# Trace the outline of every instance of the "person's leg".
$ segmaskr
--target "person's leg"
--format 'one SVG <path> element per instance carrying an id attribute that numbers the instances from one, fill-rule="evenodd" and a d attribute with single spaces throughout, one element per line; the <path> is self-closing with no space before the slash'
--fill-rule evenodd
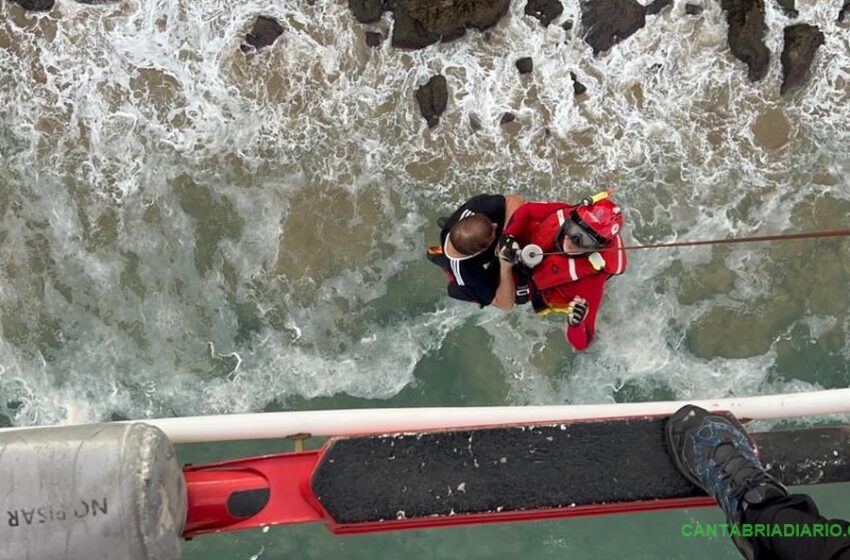
<path id="1" fill-rule="evenodd" d="M 808 536 L 796 538 L 784 536 L 762 537 L 753 539 L 756 559 L 775 558 L 780 560 L 805 559 L 820 560 L 850 560 L 850 538 L 848 534 L 850 523 L 842 520 L 830 520 L 821 516 L 815 504 L 809 496 L 802 494 L 792 494 L 759 506 L 748 507 L 743 514 L 743 522 L 753 525 L 761 525 L 789 531 L 807 531 L 802 527 L 807 525 L 808 533 L 819 536 Z"/>
<path id="2" fill-rule="evenodd" d="M 784 486 L 766 472 L 756 454 L 754 443 L 740 424 L 731 416 L 712 414 L 696 406 L 687 405 L 675 413 L 666 423 L 665 434 L 669 453 L 673 462 L 685 477 L 716 499 L 726 515 L 729 524 L 754 523 L 764 524 L 787 523 L 808 524 L 826 522 L 819 515 L 811 500 L 804 496 L 788 496 Z M 846 536 L 825 538 L 756 536 L 752 538 L 734 537 L 734 542 L 745 558 L 759 560 L 777 559 L 838 560 L 850 559 L 850 540 Z"/>

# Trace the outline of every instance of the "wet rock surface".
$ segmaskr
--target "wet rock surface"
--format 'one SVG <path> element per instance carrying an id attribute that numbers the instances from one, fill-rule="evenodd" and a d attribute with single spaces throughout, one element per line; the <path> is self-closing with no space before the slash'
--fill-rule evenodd
<path id="1" fill-rule="evenodd" d="M 416 94 L 416 98 L 422 115 L 431 129 L 439 123 L 439 118 L 443 113 L 447 106 L 448 92 L 446 78 L 441 75 L 435 75 L 426 84 L 417 89 Z"/>
<path id="2" fill-rule="evenodd" d="M 673 0 L 654 0 L 651 4 L 647 5 L 645 11 L 646 15 L 655 15 L 661 12 L 665 8 L 673 4 Z"/>
<path id="3" fill-rule="evenodd" d="M 839 13 L 837 18 L 837 22 L 842 23 L 850 19 L 850 0 L 845 0 L 845 1 Z"/>
<path id="4" fill-rule="evenodd" d="M 685 13 L 688 15 L 694 16 L 702 14 L 704 10 L 703 6 L 696 4 L 689 3 L 685 5 Z"/>
<path id="5" fill-rule="evenodd" d="M 395 5 L 394 12 L 394 22 L 391 43 L 393 47 L 404 49 L 421 49 L 440 40 L 441 36 L 436 33 L 430 32 L 419 22 L 411 16 L 406 2 L 400 1 Z"/>
<path id="6" fill-rule="evenodd" d="M 385 37 L 381 33 L 377 32 L 366 32 L 365 37 L 365 42 L 367 46 L 372 47 L 379 47 L 381 43 Z"/>
<path id="7" fill-rule="evenodd" d="M 506 14 L 510 4 L 510 0 L 444 0 L 438 3 L 431 0 L 406 0 L 411 16 L 418 21 L 429 31 L 439 33 L 444 35 L 453 33 L 458 27 L 471 27 L 482 31 L 493 26 Z"/>
<path id="8" fill-rule="evenodd" d="M 350 10 L 356 19 L 362 23 L 370 23 L 379 20 L 384 10 L 383 0 L 349 0 L 348 5 Z"/>
<path id="9" fill-rule="evenodd" d="M 586 0 L 581 3 L 583 29 L 585 40 L 592 48 L 595 55 L 607 51 L 615 44 L 627 38 L 645 25 L 645 8 L 634 0 Z"/>
<path id="10" fill-rule="evenodd" d="M 265 16 L 258 16 L 251 32 L 246 35 L 245 42 L 240 47 L 243 52 L 250 52 L 253 50 L 259 50 L 274 43 L 278 37 L 282 34 L 283 30 L 282 26 L 275 19 Z"/>
<path id="11" fill-rule="evenodd" d="M 449 41 L 461 37 L 467 28 L 473 28 L 483 31 L 495 25 L 507 12 L 511 0 L 444 0 L 440 3 L 429 0 L 394 0 L 392 4 L 395 21 L 393 29 L 392 43 L 396 48 L 417 49 L 432 44 L 440 40 Z M 384 1 L 384 7 L 391 5 Z"/>
<path id="12" fill-rule="evenodd" d="M 517 60 L 515 64 L 520 74 L 524 74 L 532 72 L 533 68 L 533 61 L 531 57 L 524 57 Z"/>
<path id="13" fill-rule="evenodd" d="M 810 68 L 818 48 L 824 43 L 824 36 L 818 27 L 802 23 L 786 27 L 784 31 L 784 45 L 781 57 L 783 80 L 780 91 L 783 95 L 797 90 L 806 83 L 810 74 Z"/>
<path id="14" fill-rule="evenodd" d="M 569 72 L 573 82 L 574 95 L 580 95 L 586 93 L 587 87 L 580 82 L 579 82 L 577 77 L 574 72 Z"/>
<path id="15" fill-rule="evenodd" d="M 55 0 L 11 0 L 12 3 L 16 3 L 26 10 L 31 11 L 48 11 L 52 9 L 55 3 Z"/>
<path id="16" fill-rule="evenodd" d="M 524 13 L 538 20 L 543 26 L 547 26 L 555 19 L 563 13 L 563 6 L 559 0 L 528 0 L 524 9 Z"/>
<path id="17" fill-rule="evenodd" d="M 748 66 L 748 78 L 754 82 L 764 78 L 768 69 L 770 54 L 763 39 L 766 32 L 764 0 L 721 0 L 721 6 L 727 12 L 728 35 L 728 42 L 733 55 Z"/>
<path id="18" fill-rule="evenodd" d="M 796 8 L 795 4 L 796 0 L 777 0 L 778 4 L 786 16 L 792 18 L 796 18 L 799 14 Z"/>

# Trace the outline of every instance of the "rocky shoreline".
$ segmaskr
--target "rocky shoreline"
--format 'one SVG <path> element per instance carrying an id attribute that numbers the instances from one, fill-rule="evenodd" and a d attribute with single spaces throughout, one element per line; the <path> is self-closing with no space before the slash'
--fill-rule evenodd
<path id="1" fill-rule="evenodd" d="M 508 11 L 511 0 L 348 0 L 349 9 L 360 23 L 369 24 L 379 21 L 385 12 L 392 12 L 394 22 L 391 37 L 391 46 L 400 49 L 419 49 L 436 43 L 460 39 L 470 27 L 483 32 L 493 27 Z M 634 0 L 581 0 L 581 36 L 596 56 L 600 56 L 647 25 L 647 19 L 675 6 L 673 0 L 656 0 L 645 6 Z M 771 54 L 764 41 L 767 30 L 765 19 L 765 0 L 703 0 L 718 1 L 725 12 L 728 26 L 727 40 L 731 53 L 747 66 L 748 79 L 753 82 L 761 81 L 767 75 Z M 788 95 L 802 88 L 807 81 L 818 49 L 824 42 L 824 35 L 817 26 L 799 22 L 784 27 L 784 45 L 780 56 L 783 78 L 780 88 L 780 95 Z M 448 95 L 446 78 L 438 74 L 417 90 L 416 97 L 422 115 L 431 129 L 437 125 L 446 105 Z M 526 2 L 523 13 L 538 20 L 541 26 L 550 26 L 563 14 L 564 8 L 560 0 L 519 0 Z M 797 18 L 796 0 L 766 0 L 776 2 L 788 18 Z M 700 17 L 705 7 L 696 1 L 684 3 L 683 17 Z M 365 42 L 369 47 L 379 47 L 385 37 L 381 33 L 366 31 Z M 529 56 L 516 60 L 518 74 L 533 72 L 533 61 Z M 835 19 L 840 23 L 850 18 L 850 0 L 845 0 Z M 586 88 L 571 71 L 576 96 L 586 92 Z M 499 123 L 503 125 L 516 119 L 512 113 L 504 113 Z M 571 19 L 558 24 L 568 31 L 576 24 Z M 479 122 L 470 120 L 474 132 L 481 127 Z M 256 25 L 249 38 L 259 33 Z M 257 19 L 259 25 L 264 16 Z M 261 44 L 270 44 L 268 39 Z"/>
<path id="2" fill-rule="evenodd" d="M 348 0 L 348 7 L 355 18 L 364 25 L 380 21 L 385 12 L 391 12 L 393 19 L 390 43 L 396 49 L 420 49 L 436 43 L 458 40 L 470 29 L 485 31 L 493 27 L 509 12 L 510 0 Z M 560 0 L 516 0 L 525 2 L 524 13 L 538 20 L 541 26 L 560 25 L 567 30 L 579 25 L 582 37 L 597 57 L 602 55 L 647 25 L 647 18 L 675 8 L 673 0 L 655 0 L 645 7 L 635 0 L 581 0 L 580 22 L 567 21 L 556 23 L 565 9 Z M 718 1 L 726 14 L 728 26 L 728 43 L 731 53 L 746 65 L 749 80 L 756 83 L 766 76 L 772 54 L 764 42 L 767 26 L 765 20 L 765 1 L 775 1 L 787 17 L 795 19 L 799 16 L 794 0 L 696 0 L 685 4 L 681 17 L 700 17 L 704 10 L 703 2 Z M 780 86 L 780 95 L 786 95 L 801 89 L 807 81 L 818 49 L 824 42 L 824 35 L 818 27 L 804 22 L 794 22 L 784 28 L 784 45 L 780 54 L 783 80 Z M 445 77 L 437 75 L 416 91 L 416 97 L 423 117 L 431 128 L 436 126 L 449 98 Z M 240 48 L 248 54 L 272 45 L 285 29 L 273 16 L 259 15 Z M 56 0 L 11 0 L 27 10 L 50 11 Z M 366 30 L 364 36 L 366 45 L 373 48 L 380 47 L 386 37 L 380 32 Z M 533 59 L 526 57 L 516 61 L 518 73 L 523 74 L 533 71 Z M 850 0 L 845 0 L 835 19 L 840 23 L 850 20 Z M 571 72 L 576 95 L 587 90 Z M 86 4 L 105 4 L 110 0 L 74 0 Z M 513 114 L 505 113 L 501 123 L 511 122 Z M 311 4 L 315 0 L 303 0 Z"/>

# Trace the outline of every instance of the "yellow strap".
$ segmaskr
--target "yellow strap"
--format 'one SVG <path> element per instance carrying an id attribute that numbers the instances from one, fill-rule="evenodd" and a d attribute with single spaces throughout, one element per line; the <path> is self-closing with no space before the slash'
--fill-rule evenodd
<path id="1" fill-rule="evenodd" d="M 568 314 L 572 313 L 573 309 L 571 306 L 559 307 L 561 306 L 551 306 L 538 311 L 539 316 L 545 316 L 554 313 L 559 313 Z"/>

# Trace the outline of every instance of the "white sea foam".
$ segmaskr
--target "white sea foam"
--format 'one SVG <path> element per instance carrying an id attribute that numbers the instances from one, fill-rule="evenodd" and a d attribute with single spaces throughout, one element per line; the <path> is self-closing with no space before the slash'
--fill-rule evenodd
<path id="1" fill-rule="evenodd" d="M 700 356 L 685 338 L 714 309 L 746 314 L 758 302 L 784 299 L 765 246 L 738 246 L 714 261 L 716 249 L 696 248 L 633 253 L 628 275 L 612 283 L 599 321 L 600 339 L 589 354 L 573 356 L 562 341 L 560 321 L 541 320 L 522 308 L 513 317 L 445 303 L 440 284 L 421 279 L 441 274 L 420 259 L 436 232 L 425 216 L 439 216 L 475 192 L 517 191 L 533 199 L 574 199 L 612 185 L 626 211 L 628 240 L 639 243 L 776 233 L 799 228 L 799 208 L 819 198 L 848 201 L 850 40 L 829 3 L 799 2 L 800 20 L 820 25 L 826 36 L 806 88 L 785 100 L 779 97 L 781 29 L 789 21 L 773 3 L 766 3 L 771 65 L 764 81 L 747 83 L 745 66 L 728 53 L 725 16 L 717 3 L 707 3 L 701 17 L 686 17 L 683 1 L 647 20 L 646 27 L 597 58 L 581 39 L 578 2 L 569 0 L 559 21 L 577 22 L 569 33 L 554 24 L 546 31 L 514 1 L 509 16 L 486 35 L 472 30 L 463 39 L 413 52 L 365 48 L 362 30 L 342 2 L 296 3 L 155 0 L 94 7 L 63 1 L 48 15 L 21 16 L 19 7 L 0 6 L 0 89 L 1 211 L 0 304 L 4 335 L 0 343 L 0 405 L 19 423 L 98 419 L 115 412 L 131 416 L 258 410 L 270 401 L 338 394 L 387 399 L 412 382 L 417 364 L 470 323 L 486 330 L 516 403 L 611 401 L 623 386 L 664 387 L 680 398 L 796 389 L 792 371 L 774 380 L 776 346 L 751 357 Z M 438 128 L 428 130 L 415 107 L 414 90 L 437 72 L 447 76 L 451 100 Z M 247 56 L 237 49 L 257 13 L 276 17 L 286 30 L 273 47 Z M 790 127 L 788 144 L 770 151 L 759 146 L 753 125 L 769 109 L 781 109 Z M 814 338 L 840 324 L 849 356 L 848 317 L 843 312 L 806 319 Z M 721 266 L 732 270 L 732 288 L 703 286 L 694 274 Z M 520 77 L 513 63 L 523 55 L 534 58 L 533 73 Z M 499 126 L 506 110 L 517 115 L 517 125 Z M 571 72 L 589 89 L 575 97 Z M 468 120 L 474 113 L 483 128 L 473 134 Z M 387 29 L 388 15 L 368 28 Z"/>

